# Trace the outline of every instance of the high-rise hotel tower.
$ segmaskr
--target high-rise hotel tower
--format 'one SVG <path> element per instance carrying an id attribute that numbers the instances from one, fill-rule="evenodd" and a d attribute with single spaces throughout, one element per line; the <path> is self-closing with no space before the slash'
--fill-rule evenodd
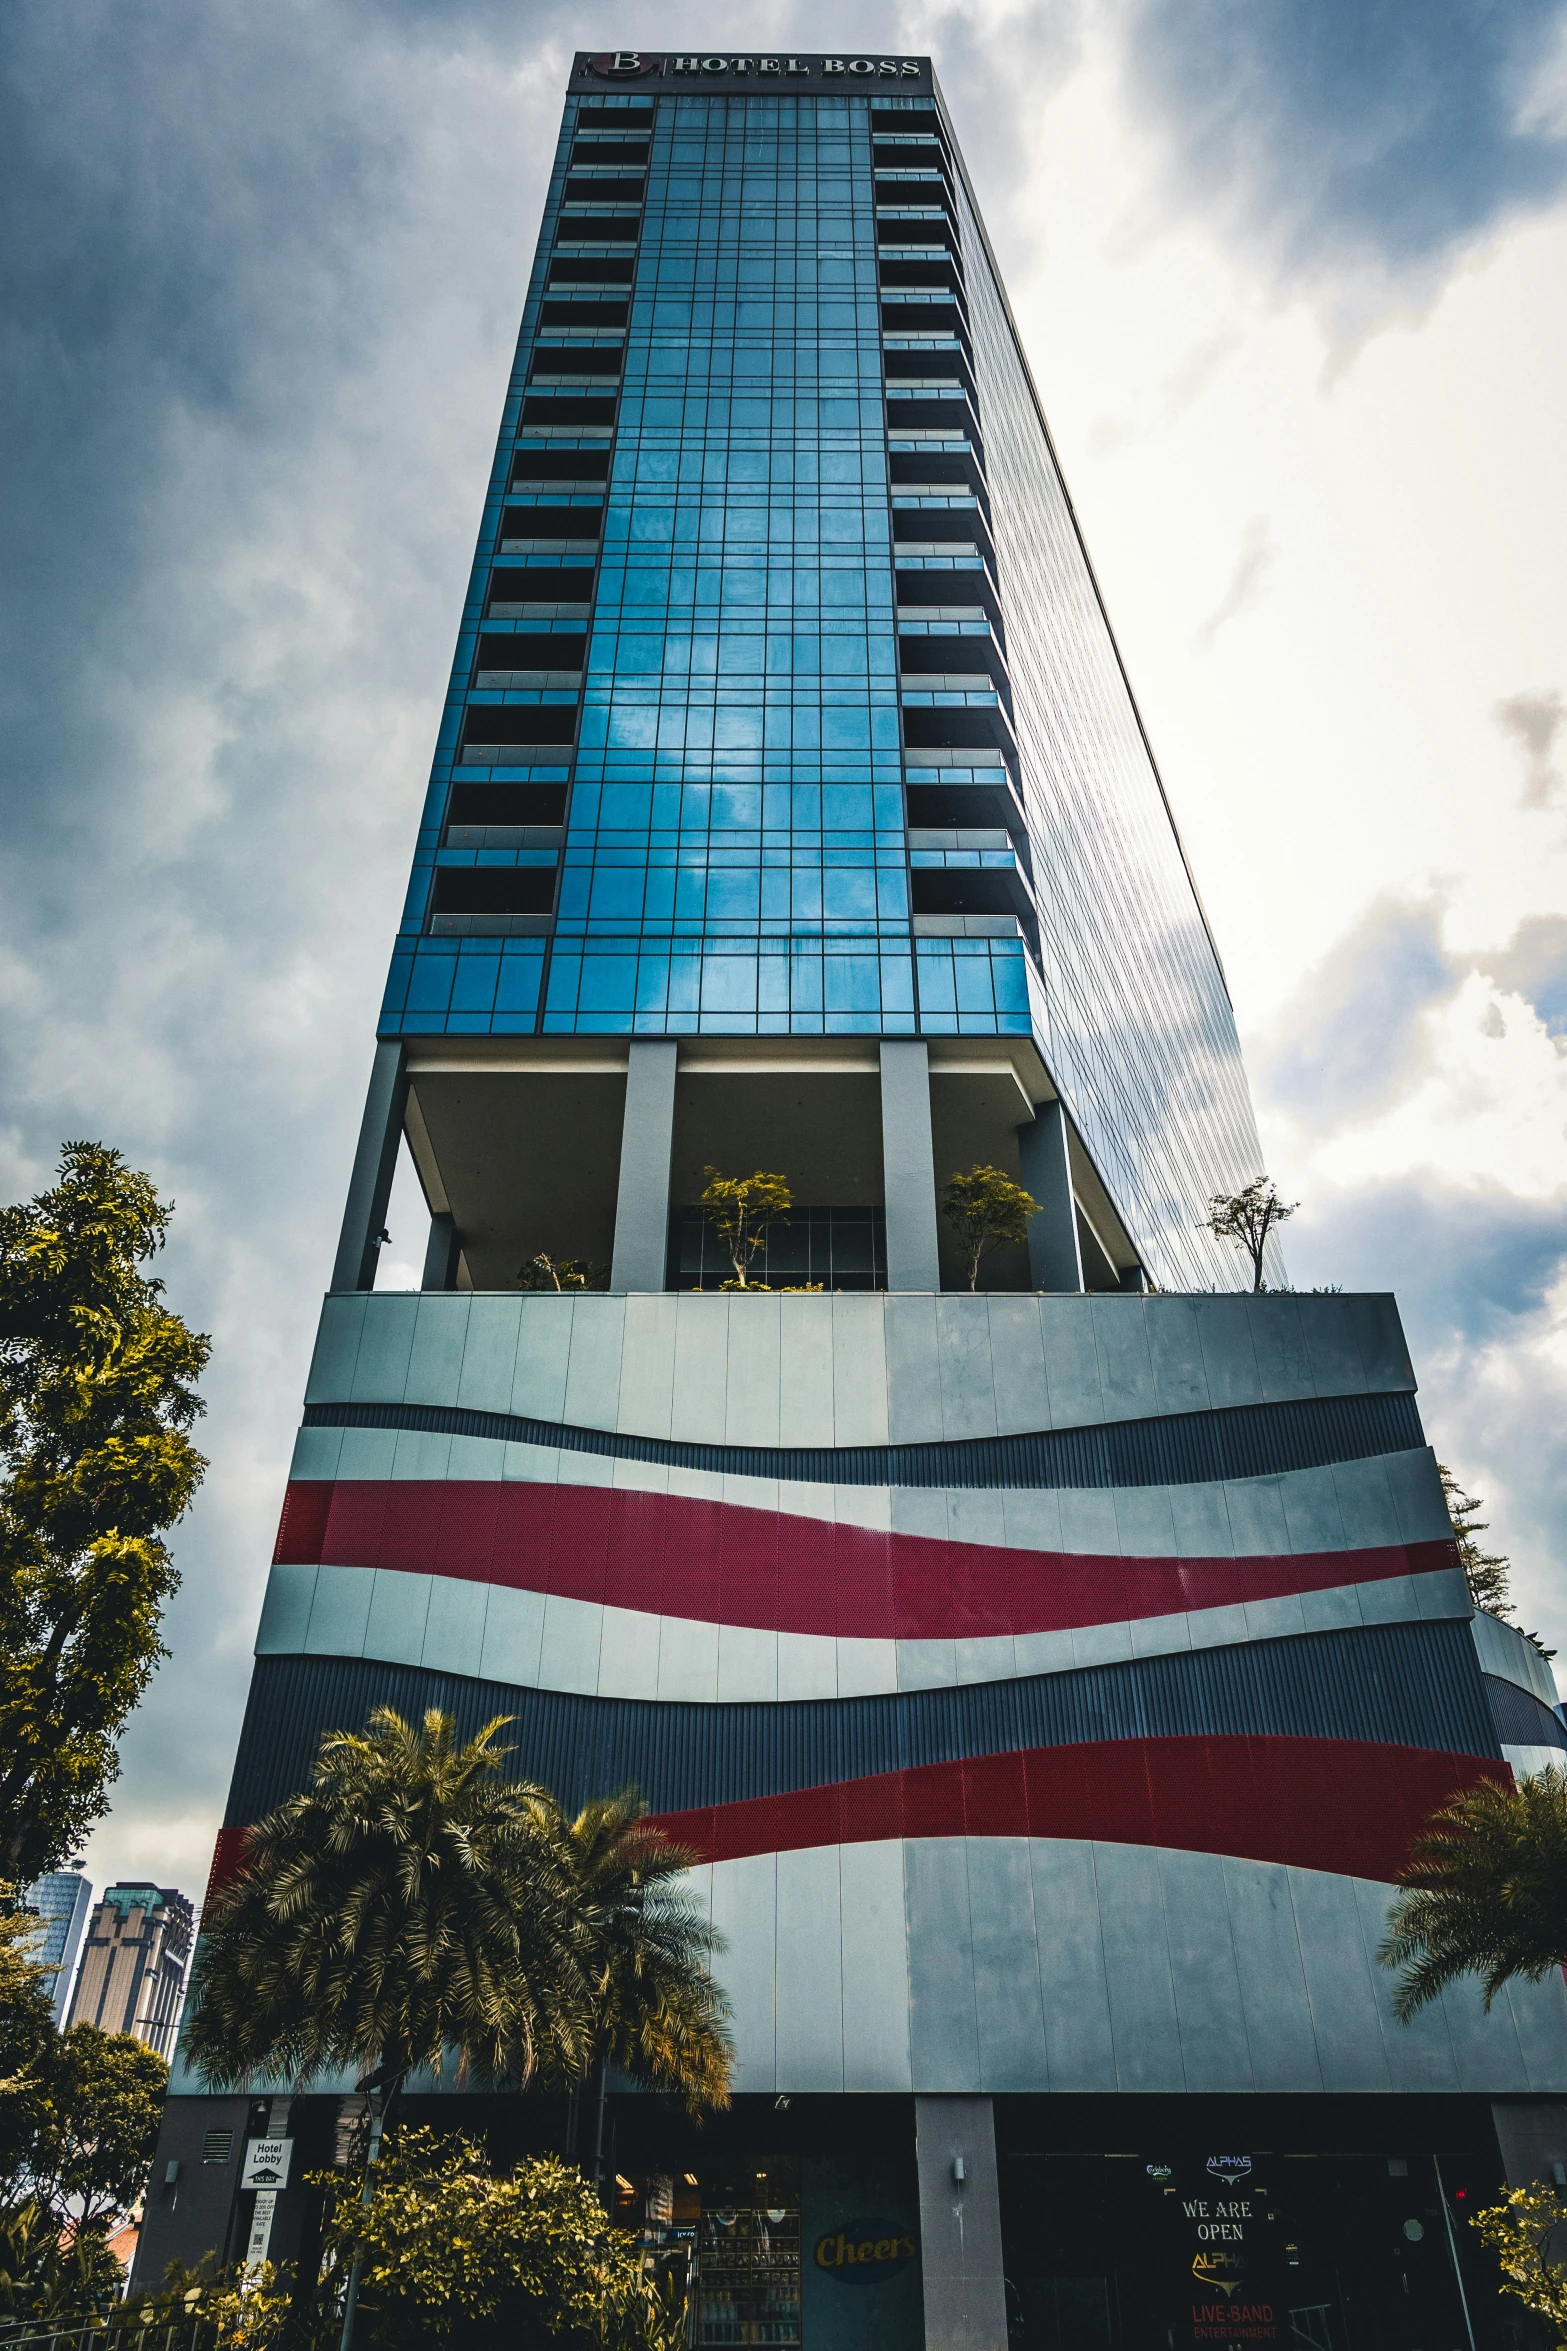
<path id="1" fill-rule="evenodd" d="M 246 1825 L 304 1783 L 320 1734 L 391 1704 L 513 1720 L 514 1767 L 575 1800 L 631 1782 L 702 1854 L 738 2051 L 734 2109 L 702 2131 L 627 2088 L 609 2101 L 616 2213 L 694 2275 L 694 2343 L 869 2351 L 1281 2341 L 1346 2351 L 1501 2341 L 1497 2297 L 1462 2225 L 1472 2197 L 1567 2156 L 1567 1998 L 1559 1981 L 1395 2018 L 1375 1947 L 1410 1834 L 1451 1790 L 1564 1752 L 1548 1663 L 1518 1632 L 1471 1610 L 1390 1297 L 1250 1293 L 1202 1218 L 1261 1166 L 1225 980 L 1093 575 L 951 124 L 925 58 L 618 53 L 575 61 L 261 1629 L 219 1866 L 234 1865 Z M 341 2142 L 339 2095 L 214 2100 L 177 2074 L 144 2237 L 143 2271 L 264 2236 L 240 2167 L 247 2132 L 292 2138 L 272 2252 L 309 2241 L 305 2172 Z M 696 1202 L 712 1170 L 781 1172 L 798 1202 L 751 1296 L 725 1290 Z M 941 1183 L 979 1164 L 1023 1181 L 1040 1211 L 972 1293 L 937 1208 Z M 405 1142 L 431 1212 L 422 1292 L 376 1290 L 377 1244 Z M 498 2149 L 550 2140 L 543 2101 L 446 2093 L 438 2111 L 485 2123 Z M 539 1255 L 604 1268 L 586 1291 L 527 1286 Z"/>

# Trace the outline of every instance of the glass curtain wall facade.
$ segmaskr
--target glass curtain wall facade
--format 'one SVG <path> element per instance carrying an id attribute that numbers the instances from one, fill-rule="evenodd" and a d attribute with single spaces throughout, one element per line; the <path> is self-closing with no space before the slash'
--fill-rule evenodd
<path id="1" fill-rule="evenodd" d="M 308 1782 L 321 1739 L 382 1707 L 508 1724 L 509 1768 L 575 1804 L 634 1782 L 656 1822 L 694 1851 L 735 2040 L 732 2108 L 698 2130 L 666 2099 L 610 2085 L 601 2186 L 655 2269 L 691 2289 L 691 2342 L 841 2351 L 1116 2351 L 1255 2340 L 1341 2351 L 1502 2351 L 1510 2336 L 1461 2226 L 1469 2199 L 1567 2166 L 1567 1990 L 1515 1985 L 1487 2011 L 1465 1985 L 1405 2025 L 1376 1952 L 1402 1858 L 1440 1802 L 1567 1758 L 1549 1662 L 1519 1630 L 1473 1609 L 1392 1298 L 1250 1292 L 1200 1220 L 1259 1165 L 1226 990 L 927 59 L 619 56 L 575 62 L 469 603 L 269 1578 L 213 1884 L 244 1866 L 251 1827 Z M 141 2283 L 209 2251 L 310 2261 L 314 2175 L 354 2145 L 353 2077 L 211 2095 L 176 2062 L 137 2263 Z M 588 2099 L 411 2083 L 409 2118 L 482 2130 L 498 2160 L 536 2148 L 590 2159 Z M 981 1164 L 1024 1179 L 1040 1211 L 972 1280 L 937 1214 L 942 1178 Z M 700 1196 L 711 1173 L 780 1172 L 793 1196 L 743 1295 Z M 392 1170 L 406 1143 L 431 1212 L 420 1290 L 376 1287 Z M 245 2147 L 289 2140 L 287 2185 L 244 2184 Z"/>
<path id="2" fill-rule="evenodd" d="M 806 89 L 696 70 L 568 98 L 426 814 L 381 1024 L 384 1035 L 1030 1037 L 1153 1280 L 1231 1287 L 1235 1263 L 1197 1228 L 1210 1194 L 1237 1189 L 1261 1164 L 1231 1008 L 944 112 L 923 68 L 922 88 L 842 73 Z"/>

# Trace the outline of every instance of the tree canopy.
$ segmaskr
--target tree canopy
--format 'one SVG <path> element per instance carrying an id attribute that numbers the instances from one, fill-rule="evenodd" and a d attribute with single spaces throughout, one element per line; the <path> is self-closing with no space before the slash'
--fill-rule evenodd
<path id="1" fill-rule="evenodd" d="M 360 2312 L 368 2334 L 381 2351 L 443 2345 L 482 2327 L 522 2346 L 546 2336 L 585 2339 L 630 2350 L 657 2338 L 659 2315 L 634 2237 L 610 2226 L 603 2207 L 577 2171 L 550 2157 L 527 2158 L 507 2173 L 491 2173 L 478 2141 L 417 2128 L 392 2133 L 379 2163 L 374 2203 L 362 2204 L 353 2180 L 327 2174 L 328 2203 L 323 2233 L 329 2261 L 339 2274 L 357 2259 L 361 2269 Z"/>
<path id="2" fill-rule="evenodd" d="M 163 1534 L 189 1504 L 206 1465 L 187 1434 L 202 1408 L 195 1387 L 211 1346 L 163 1304 L 163 1284 L 138 1270 L 163 1246 L 172 1212 L 148 1178 L 101 1144 L 71 1143 L 64 1148 L 57 1184 L 31 1201 L 0 1209 L 0 1872 L 27 1883 L 68 1856 L 106 1807 L 120 1732 L 162 1655 L 160 1614 L 178 1579 Z"/>
<path id="3" fill-rule="evenodd" d="M 1251 1264 L 1254 1293 L 1265 1290 L 1265 1259 L 1268 1240 L 1296 1211 L 1300 1203 L 1285 1203 L 1271 1179 L 1261 1175 L 1235 1196 L 1212 1195 L 1209 1215 L 1204 1221 L 1204 1229 L 1239 1246 Z"/>
<path id="4" fill-rule="evenodd" d="M 1478 1975 L 1487 2008 L 1507 1981 L 1517 1976 L 1536 1982 L 1567 1961 L 1567 1772 L 1552 1768 L 1510 1786 L 1486 1776 L 1458 1794 L 1433 1815 L 1396 1880 L 1400 1888 L 1378 1956 L 1387 1967 L 1403 1970 L 1394 1997 L 1395 2010 L 1405 2021 L 1465 1974 Z"/>
<path id="5" fill-rule="evenodd" d="M 1468 1494 L 1460 1481 L 1445 1464 L 1437 1464 L 1460 1561 L 1472 1600 L 1477 1607 L 1506 1621 L 1511 1617 L 1510 1562 L 1507 1556 L 1484 1551 L 1478 1539 L 1487 1529 L 1488 1522 L 1479 1520 L 1476 1514 L 1484 1506 L 1483 1499 Z"/>
<path id="6" fill-rule="evenodd" d="M 461 2074 L 565 2085 L 580 2081 L 608 2045 L 642 2076 L 705 2104 L 724 2101 L 729 2063 L 722 2002 L 702 1963 L 716 1938 L 674 1879 L 696 1856 L 660 1837 L 633 1799 L 571 1825 L 547 1789 L 503 1776 L 502 1718 L 460 1743 L 452 1719 L 432 1709 L 417 1728 L 382 1706 L 361 1733 L 331 1732 L 323 1739 L 309 1787 L 251 1829 L 240 1875 L 208 1902 L 186 2042 L 192 2062 L 216 2085 L 268 2074 L 305 2084 L 327 2070 L 350 2069 L 368 2090 L 392 2091 L 421 2065 L 439 2072 L 455 2058 Z"/>
<path id="7" fill-rule="evenodd" d="M 699 1201 L 705 1218 L 722 1243 L 733 1267 L 733 1278 L 720 1286 L 726 1289 L 766 1288 L 750 1279 L 755 1260 L 764 1251 L 772 1224 L 786 1221 L 793 1200 L 790 1188 L 784 1176 L 759 1170 L 744 1178 L 730 1178 L 710 1165 L 704 1169 L 705 1187 Z"/>
<path id="8" fill-rule="evenodd" d="M 941 1212 L 953 1229 L 962 1252 L 970 1291 L 976 1290 L 981 1261 L 996 1246 L 1004 1242 L 1018 1243 L 1026 1240 L 1028 1220 L 1039 1212 L 1039 1205 L 1028 1192 L 995 1167 L 981 1164 L 951 1177 L 941 1192 Z"/>

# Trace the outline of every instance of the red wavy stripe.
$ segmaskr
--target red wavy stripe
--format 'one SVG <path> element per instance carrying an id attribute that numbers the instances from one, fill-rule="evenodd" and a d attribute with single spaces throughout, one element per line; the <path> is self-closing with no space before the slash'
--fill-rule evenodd
<path id="1" fill-rule="evenodd" d="M 710 1860 L 890 1838 L 1025 1836 L 1100 1840 L 1215 1853 L 1385 1881 L 1393 1880 L 1423 1822 L 1450 1796 L 1484 1776 L 1512 1784 L 1506 1765 L 1462 1755 L 1349 1741 L 1202 1736 L 1075 1744 L 918 1767 L 783 1795 L 660 1815 L 660 1827 Z"/>
<path id="2" fill-rule="evenodd" d="M 1116 1622 L 1449 1568 L 1457 1556 L 1450 1542 L 1237 1558 L 1128 1558 L 1015 1549 L 858 1528 L 781 1512 L 673 1495 L 522 1481 L 356 1481 L 297 1481 L 288 1488 L 274 1558 L 279 1562 L 385 1567 L 511 1586 L 705 1622 L 844 1636 L 963 1638 Z"/>
<path id="3" fill-rule="evenodd" d="M 1020 1836 L 1092 1839 L 1229 1855 L 1387 1881 L 1393 1879 L 1422 1823 L 1450 1796 L 1483 1776 L 1511 1783 L 1506 1765 L 1442 1752 L 1343 1741 L 1206 1736 L 1078 1744 L 913 1768 L 776 1796 L 657 1816 L 666 1833 L 712 1860 L 890 1838 Z M 206 1899 L 240 1872 L 248 1830 L 238 1824 L 219 1830 Z"/>

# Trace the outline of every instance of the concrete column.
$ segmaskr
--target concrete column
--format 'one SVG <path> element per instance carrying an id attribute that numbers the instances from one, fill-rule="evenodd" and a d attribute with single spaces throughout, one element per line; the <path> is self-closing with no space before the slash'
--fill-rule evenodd
<path id="1" fill-rule="evenodd" d="M 669 1231 L 671 1162 L 678 1047 L 674 1041 L 640 1039 L 630 1044 L 610 1287 L 613 1292 L 662 1291 L 666 1287 Z"/>
<path id="2" fill-rule="evenodd" d="M 432 1214 L 430 1231 L 421 1280 L 421 1291 L 449 1292 L 455 1289 L 458 1258 L 460 1253 L 454 1216 L 447 1211 Z"/>
<path id="3" fill-rule="evenodd" d="M 888 1288 L 892 1291 L 934 1292 L 941 1290 L 930 1101 L 928 1048 L 923 1041 L 883 1042 L 879 1048 Z"/>
<path id="4" fill-rule="evenodd" d="M 915 2097 L 926 2351 L 1007 2351 L 1007 2321 L 992 2102 L 986 2097 L 934 2095 Z"/>
<path id="5" fill-rule="evenodd" d="M 1567 2187 L 1567 2105 L 1555 2099 L 1492 2100 L 1492 2117 L 1502 2157 L 1507 2183 L 1510 2188 L 1532 2187 L 1538 2183 Z"/>
<path id="6" fill-rule="evenodd" d="M 377 1044 L 331 1283 L 333 1291 L 371 1290 L 374 1286 L 381 1234 L 384 1229 L 400 1140 L 407 1085 L 403 1047 L 398 1041 L 382 1041 Z"/>
<path id="7" fill-rule="evenodd" d="M 1068 1128 L 1060 1100 L 1039 1104 L 1033 1123 L 1018 1128 L 1022 1183 L 1040 1205 L 1040 1213 L 1029 1220 L 1027 1231 L 1032 1280 L 1038 1290 L 1079 1293 L 1085 1288 L 1070 1166 Z"/>

